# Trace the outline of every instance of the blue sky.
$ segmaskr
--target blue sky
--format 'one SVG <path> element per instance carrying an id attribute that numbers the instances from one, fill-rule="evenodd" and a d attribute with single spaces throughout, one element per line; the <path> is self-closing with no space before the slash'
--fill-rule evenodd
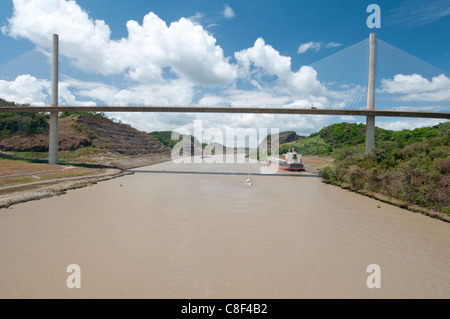
<path id="1" fill-rule="evenodd" d="M 198 14 L 204 15 L 200 21 L 215 37 L 227 56 L 232 56 L 234 52 L 251 46 L 258 37 L 262 37 L 282 54 L 292 57 L 294 67 L 311 63 L 330 54 L 326 49 L 301 56 L 296 54 L 299 44 L 312 41 L 335 42 L 351 45 L 367 37 L 370 32 L 366 25 L 366 9 L 368 5 L 374 3 L 379 5 L 382 11 L 382 28 L 376 30 L 378 37 L 395 46 L 450 73 L 450 36 L 448 31 L 450 27 L 450 3 L 445 0 L 422 1 L 418 0 L 402 1 L 383 1 L 343 0 L 313 1 L 291 0 L 276 1 L 272 0 L 223 1 L 191 0 L 170 0 L 162 1 L 140 0 L 77 0 L 76 2 L 95 19 L 102 19 L 110 26 L 113 40 L 127 36 L 126 23 L 129 19 L 141 22 L 144 15 L 152 11 L 167 23 L 179 20 L 182 17 L 192 17 Z M 35 47 L 27 40 L 13 38 L 0 34 L 0 65 Z M 0 25 L 7 25 L 7 19 L 12 15 L 13 1 L 3 0 L 0 4 Z M 232 19 L 225 19 L 223 15 L 224 7 L 227 3 L 237 15 Z M 431 9 L 420 11 L 423 6 Z"/>
<path id="2" fill-rule="evenodd" d="M 373 1 L 353 0 L 338 1 L 268 0 L 225 1 L 177 0 L 156 1 L 124 0 L 2 0 L 0 7 L 0 96 L 42 106 L 48 102 L 48 65 L 40 52 L 49 52 L 51 33 L 60 33 L 62 70 L 66 71 L 60 79 L 63 83 L 61 104 L 72 104 L 219 105 L 243 106 L 263 103 L 285 107 L 325 107 L 331 103 L 334 107 L 341 107 L 350 100 L 354 108 L 364 104 L 364 88 L 366 76 L 366 39 L 373 30 L 366 27 L 367 5 L 374 3 L 381 7 L 381 29 L 375 29 L 385 61 L 378 73 L 378 88 L 381 100 L 387 105 L 395 98 L 395 107 L 411 107 L 412 100 L 441 109 L 449 104 L 450 38 L 450 3 L 446 0 Z M 252 126 L 269 127 L 280 126 L 280 130 L 291 129 L 304 134 L 312 133 L 327 124 L 344 120 L 358 122 L 364 118 L 321 117 L 304 117 L 294 120 L 284 117 L 238 116 L 226 121 L 221 117 L 213 116 L 140 115 L 132 113 L 113 116 L 144 130 L 173 129 L 180 125 L 187 125 L 195 119 L 203 119 L 208 126 L 228 127 L 230 122 L 243 128 Z M 383 119 L 377 125 L 395 129 L 435 124 L 435 120 Z M 347 73 L 338 86 L 332 86 L 333 74 Z M 348 66 L 359 61 L 351 73 Z M 393 71 L 392 67 L 401 64 L 403 68 Z M 27 86 L 29 90 L 21 91 L 20 86 Z"/>

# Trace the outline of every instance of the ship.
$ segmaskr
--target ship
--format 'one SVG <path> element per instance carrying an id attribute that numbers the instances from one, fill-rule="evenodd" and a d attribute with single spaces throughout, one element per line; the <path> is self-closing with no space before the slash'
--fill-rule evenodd
<path id="1" fill-rule="evenodd" d="M 285 159 L 275 158 L 273 157 L 268 159 L 268 165 L 276 167 L 283 170 L 292 171 L 304 171 L 304 166 L 302 162 L 301 155 L 296 153 L 294 149 L 291 149 L 293 150 L 285 154 Z"/>

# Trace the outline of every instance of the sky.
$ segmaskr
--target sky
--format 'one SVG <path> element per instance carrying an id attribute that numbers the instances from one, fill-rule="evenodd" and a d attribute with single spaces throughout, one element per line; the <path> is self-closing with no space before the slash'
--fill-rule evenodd
<path id="1" fill-rule="evenodd" d="M 58 33 L 60 41 L 60 105 L 105 105 L 186 106 L 190 105 L 243 107 L 360 108 L 365 108 L 367 87 L 368 38 L 371 32 L 377 32 L 377 86 L 376 109 L 412 109 L 450 112 L 450 4 L 448 0 L 369 1 L 359 0 L 285 0 L 281 1 L 257 0 L 236 1 L 176 0 L 157 1 L 143 0 L 1 0 L 0 7 L 0 97 L 10 101 L 35 105 L 48 105 L 50 88 L 50 58 L 52 34 Z M 277 128 L 281 131 L 292 130 L 304 135 L 316 132 L 326 125 L 338 122 L 365 122 L 361 117 L 258 115 L 115 113 L 109 115 L 144 131 L 173 130 L 182 127 L 192 129 L 195 120 L 203 120 L 203 128 L 217 128 L 223 130 L 230 127 L 248 129 Z M 440 120 L 377 118 L 376 126 L 397 130 L 437 124 Z M 371 3 L 380 7 L 380 28 L 370 29 L 366 22 L 372 12 L 366 12 Z"/>

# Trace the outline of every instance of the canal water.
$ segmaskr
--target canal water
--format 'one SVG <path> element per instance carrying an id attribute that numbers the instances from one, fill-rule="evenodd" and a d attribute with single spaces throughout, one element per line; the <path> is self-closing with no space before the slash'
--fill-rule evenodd
<path id="1" fill-rule="evenodd" d="M 68 192 L 61 196 L 24 203 L 0 211 L 0 298 L 450 298 L 450 224 L 392 206 L 321 182 L 317 176 L 309 173 L 279 172 L 275 174 L 260 174 L 261 164 L 251 164 L 253 186 L 246 185 L 250 164 L 178 164 L 168 162 L 133 170 L 134 174 Z M 81 289 L 68 289 L 66 282 L 68 276 L 67 265 L 79 264 Z M 380 283 L 380 288 L 369 288 L 366 281 L 370 275 L 370 282 Z M 368 265 L 379 265 L 379 272 L 367 272 Z"/>

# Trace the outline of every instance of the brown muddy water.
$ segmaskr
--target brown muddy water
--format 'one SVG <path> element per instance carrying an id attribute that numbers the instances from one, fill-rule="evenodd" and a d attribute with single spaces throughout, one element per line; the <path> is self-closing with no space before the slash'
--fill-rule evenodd
<path id="1" fill-rule="evenodd" d="M 306 173 L 279 172 L 275 175 L 253 175 L 253 186 L 245 185 L 249 164 L 176 164 L 169 162 L 133 170 L 135 174 L 104 182 L 86 188 L 68 191 L 65 195 L 21 204 L 0 211 L 0 298 L 450 298 L 450 224 L 392 206 L 321 182 L 317 176 Z M 79 264 L 81 289 L 69 289 L 65 282 L 70 274 L 66 271 L 69 264 Z M 372 264 L 380 265 L 379 281 L 382 287 L 369 289 L 366 283 L 368 276 L 367 267 Z M 260 164 L 252 164 L 252 171 L 258 174 Z"/>

